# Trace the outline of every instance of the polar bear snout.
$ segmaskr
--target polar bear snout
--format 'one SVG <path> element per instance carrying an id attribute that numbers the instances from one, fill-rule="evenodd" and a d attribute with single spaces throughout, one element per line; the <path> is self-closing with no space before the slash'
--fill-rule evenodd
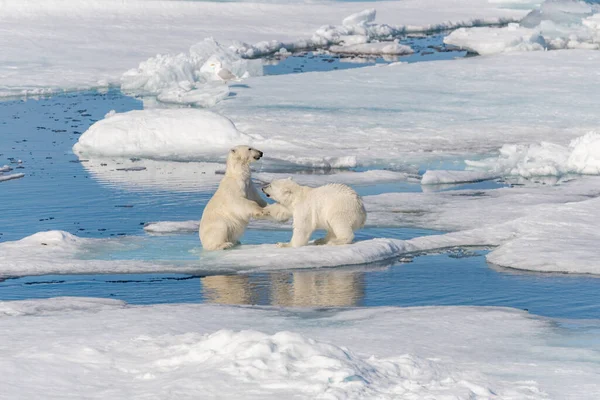
<path id="1" fill-rule="evenodd" d="M 265 184 L 261 189 L 264 194 L 269 198 L 271 197 L 269 192 L 271 184 Z"/>
<path id="2" fill-rule="evenodd" d="M 261 157 L 262 159 L 262 157 L 264 153 L 262 151 L 254 149 L 255 153 L 254 158 L 255 160 L 259 160 Z"/>

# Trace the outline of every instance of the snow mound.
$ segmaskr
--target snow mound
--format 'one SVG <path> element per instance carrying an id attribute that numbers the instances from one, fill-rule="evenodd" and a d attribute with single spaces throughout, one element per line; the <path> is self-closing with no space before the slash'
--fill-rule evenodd
<path id="1" fill-rule="evenodd" d="M 596 175 L 600 174 L 600 133 L 590 132 L 571 141 L 568 146 L 545 142 L 528 145 L 504 145 L 500 150 L 500 155 L 496 158 L 491 158 L 479 161 L 465 161 L 469 167 L 488 171 L 492 174 L 507 176 L 514 175 L 526 177 L 537 176 L 560 176 L 568 174 L 583 174 Z"/>
<path id="2" fill-rule="evenodd" d="M 503 28 L 478 27 L 474 28 L 462 28 L 455 31 L 445 38 L 444 42 L 484 55 L 503 52 L 551 50 L 560 49 L 600 49 L 600 5 L 572 0 L 546 0 L 538 10 L 531 11 L 519 24 L 513 23 Z"/>
<path id="3" fill-rule="evenodd" d="M 284 388 L 297 391 L 297 395 L 319 398 L 358 398 L 417 395 L 423 392 L 444 393 L 453 392 L 460 398 L 475 395 L 492 395 L 488 389 L 471 383 L 458 381 L 451 378 L 451 374 L 432 361 L 409 355 L 405 355 L 384 359 L 373 356 L 362 358 L 346 348 L 308 338 L 295 332 L 281 331 L 271 335 L 251 330 L 240 331 L 220 330 L 196 340 L 191 339 L 185 345 L 175 344 L 164 349 L 169 356 L 155 361 L 153 366 L 166 370 L 171 370 L 189 366 L 216 369 L 247 382 L 256 382 L 269 388 Z"/>
<path id="4" fill-rule="evenodd" d="M 313 310 L 222 306 L 205 304 L 178 304 L 143 306 L 106 305 L 104 309 L 72 313 L 68 300 L 78 304 L 79 298 L 64 299 L 64 311 L 0 314 L 3 333 L 3 353 L 0 369 L 7 398 L 62 399 L 68 393 L 77 398 L 106 399 L 106 382 L 111 382 L 111 399 L 154 398 L 210 399 L 214 398 L 281 399 L 475 399 L 479 398 L 516 399 L 574 398 L 593 399 L 597 389 L 597 359 L 593 350 L 584 348 L 574 335 L 577 330 L 563 331 L 546 318 L 534 318 L 520 310 L 489 307 L 377 307 L 353 309 Z M 0 302 L 3 310 L 21 310 L 26 302 L 30 310 L 43 310 L 56 299 Z"/>
<path id="5" fill-rule="evenodd" d="M 125 72 L 121 78 L 121 89 L 126 92 L 130 92 L 157 95 L 158 100 L 167 103 L 175 103 L 190 104 L 203 107 L 210 107 L 229 95 L 228 87 L 224 82 L 252 76 L 262 76 L 262 63 L 257 60 L 247 60 L 243 59 L 233 51 L 223 46 L 212 38 L 208 38 L 203 41 L 191 47 L 188 54 L 168 55 L 158 55 L 140 63 L 139 67 Z M 214 81 L 221 84 L 215 85 Z"/>
<path id="6" fill-rule="evenodd" d="M 159 272 L 199 273 L 238 272 L 260 270 L 276 270 L 298 268 L 315 268 L 367 264 L 387 260 L 412 249 L 404 241 L 392 239 L 373 239 L 342 246 L 307 246 L 299 248 L 278 248 L 273 244 L 239 246 L 229 251 L 211 252 L 204 252 L 195 244 L 187 248 L 176 248 L 176 254 L 167 255 L 162 252 L 158 258 L 141 255 L 133 257 L 125 255 L 127 251 L 145 246 L 156 246 L 155 242 L 149 242 L 149 237 L 126 237 L 111 239 L 84 239 L 62 231 L 50 231 L 38 233 L 20 240 L 0 243 L 0 276 L 15 276 L 57 274 L 98 273 L 136 273 Z M 187 258 L 181 259 L 181 253 L 187 253 Z"/>
<path id="7" fill-rule="evenodd" d="M 329 51 L 333 53 L 364 55 L 394 55 L 396 56 L 412 54 L 414 52 L 410 46 L 403 45 L 396 42 L 376 42 L 372 43 L 355 44 L 336 46 L 330 46 Z"/>
<path id="8" fill-rule="evenodd" d="M 88 155 L 124 157 L 138 157 L 154 159 L 193 160 L 207 154 L 222 157 L 232 146 L 253 142 L 250 137 L 238 131 L 233 123 L 225 117 L 210 111 L 198 109 L 153 109 L 131 111 L 112 115 L 93 124 L 79 139 L 73 147 L 75 153 Z"/>

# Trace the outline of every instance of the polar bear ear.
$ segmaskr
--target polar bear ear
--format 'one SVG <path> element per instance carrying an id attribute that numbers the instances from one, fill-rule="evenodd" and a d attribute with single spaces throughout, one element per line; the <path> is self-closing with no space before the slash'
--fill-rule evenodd
<path id="1" fill-rule="evenodd" d="M 235 149 L 231 149 L 231 153 L 236 153 L 236 150 Z"/>

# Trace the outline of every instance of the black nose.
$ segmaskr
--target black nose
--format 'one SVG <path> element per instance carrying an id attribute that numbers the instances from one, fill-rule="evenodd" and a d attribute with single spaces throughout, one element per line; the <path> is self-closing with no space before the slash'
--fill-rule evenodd
<path id="1" fill-rule="evenodd" d="M 264 153 L 261 151 L 259 151 L 259 156 L 262 157 Z"/>

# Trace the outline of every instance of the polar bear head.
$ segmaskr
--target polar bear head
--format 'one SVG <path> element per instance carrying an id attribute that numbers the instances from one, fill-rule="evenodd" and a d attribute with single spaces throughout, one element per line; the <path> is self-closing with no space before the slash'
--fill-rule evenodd
<path id="1" fill-rule="evenodd" d="M 227 160 L 227 165 L 247 165 L 258 160 L 263 156 L 263 152 L 259 150 L 253 148 L 247 145 L 240 145 L 231 149 L 228 155 Z"/>
<path id="2" fill-rule="evenodd" d="M 269 184 L 262 188 L 263 193 L 268 197 L 285 206 L 293 206 L 294 201 L 298 200 L 298 195 L 302 190 L 302 186 L 293 181 L 290 177 L 286 179 L 282 179 L 274 180 Z"/>

